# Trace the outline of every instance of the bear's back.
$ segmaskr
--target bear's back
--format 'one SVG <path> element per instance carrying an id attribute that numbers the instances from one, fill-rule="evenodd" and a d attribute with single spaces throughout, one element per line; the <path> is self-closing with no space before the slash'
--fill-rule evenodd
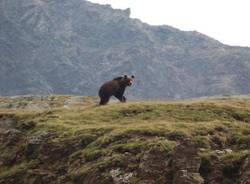
<path id="1" fill-rule="evenodd" d="M 108 81 L 103 84 L 100 88 L 99 92 L 99 96 L 101 96 L 105 95 L 106 96 L 110 96 L 114 94 L 119 88 L 119 80 L 117 80 L 113 79 L 115 80 Z"/>

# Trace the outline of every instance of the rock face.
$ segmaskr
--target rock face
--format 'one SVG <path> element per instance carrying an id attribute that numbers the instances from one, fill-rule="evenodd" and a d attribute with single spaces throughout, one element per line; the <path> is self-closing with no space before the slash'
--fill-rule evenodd
<path id="1" fill-rule="evenodd" d="M 136 75 L 136 82 L 133 88 L 129 93 L 129 98 L 182 98 L 226 94 L 243 94 L 250 93 L 250 87 L 248 83 L 250 79 L 250 48 L 230 47 L 222 44 L 215 40 L 197 32 L 184 32 L 169 26 L 151 26 L 129 17 L 131 10 L 115 10 L 108 6 L 94 4 L 83 0 L 1 0 L 0 5 L 0 60 L 1 64 L 0 73 L 0 95 L 47 94 L 68 94 L 97 95 L 97 90 L 102 83 L 124 73 Z"/>
<path id="2" fill-rule="evenodd" d="M 201 163 L 201 159 L 198 155 L 198 149 L 195 144 L 187 140 L 185 140 L 185 141 L 176 147 L 174 151 L 173 158 L 173 164 L 172 162 L 174 174 L 173 184 L 203 184 L 204 182 L 203 178 L 200 176 L 199 171 Z"/>
<path id="3" fill-rule="evenodd" d="M 240 171 L 240 184 L 250 184 L 250 157 L 249 157 L 244 160 L 246 161 L 244 161 Z"/>
<path id="4" fill-rule="evenodd" d="M 223 179 L 223 169 L 219 159 L 217 156 L 213 156 L 215 157 L 212 157 L 211 165 L 213 166 L 213 169 L 211 169 L 211 173 L 208 178 L 209 179 L 207 179 L 209 183 L 214 184 L 220 184 Z"/>
<path id="5" fill-rule="evenodd" d="M 167 183 L 171 183 L 171 174 L 168 162 L 168 159 L 164 150 L 159 148 L 152 148 L 152 149 L 146 152 L 142 158 L 139 167 L 139 175 L 144 179 L 137 183 L 139 184 L 148 184 Z"/>

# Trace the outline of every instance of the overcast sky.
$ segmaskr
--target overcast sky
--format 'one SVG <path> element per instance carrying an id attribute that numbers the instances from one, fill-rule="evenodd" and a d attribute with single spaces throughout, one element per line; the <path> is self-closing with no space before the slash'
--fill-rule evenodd
<path id="1" fill-rule="evenodd" d="M 164 24 L 173 26 L 182 30 L 195 30 L 212 37 L 226 44 L 242 46 L 250 46 L 250 0 L 90 0 L 90 1 L 102 4 L 111 4 L 113 8 L 118 8 L 122 9 L 131 8 L 131 18 L 138 18 L 147 23 L 154 25 L 160 25 Z"/>

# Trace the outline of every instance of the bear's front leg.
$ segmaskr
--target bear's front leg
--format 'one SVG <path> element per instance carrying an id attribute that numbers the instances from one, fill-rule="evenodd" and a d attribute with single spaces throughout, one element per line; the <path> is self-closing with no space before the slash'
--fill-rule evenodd
<path id="1" fill-rule="evenodd" d="M 113 95 L 121 102 L 126 102 L 126 98 L 124 96 L 120 95 Z"/>

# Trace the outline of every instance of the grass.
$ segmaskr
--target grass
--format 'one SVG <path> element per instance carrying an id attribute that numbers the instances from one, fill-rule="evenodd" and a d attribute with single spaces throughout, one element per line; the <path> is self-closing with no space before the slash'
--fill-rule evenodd
<path id="1" fill-rule="evenodd" d="M 81 173 L 88 172 L 101 165 L 107 165 L 111 162 L 123 158 L 122 154 L 127 153 L 133 154 L 135 158 L 140 156 L 144 152 L 153 147 L 158 147 L 162 149 L 167 153 L 171 152 L 176 145 L 183 139 L 188 138 L 197 143 L 198 147 L 204 149 L 201 153 L 203 164 L 207 165 L 207 169 L 211 168 L 210 161 L 213 158 L 214 150 L 219 149 L 229 148 L 233 150 L 233 154 L 220 158 L 225 165 L 224 171 L 227 172 L 237 167 L 229 168 L 229 163 L 237 165 L 250 148 L 250 100 L 237 98 L 223 99 L 208 99 L 177 101 L 133 101 L 126 103 L 120 103 L 112 102 L 108 105 L 104 106 L 97 106 L 97 100 L 90 97 L 86 98 L 81 102 L 65 107 L 65 102 L 71 97 L 67 96 L 49 97 L 49 104 L 54 108 L 39 108 L 35 109 L 23 108 L 0 109 L 0 119 L 11 118 L 18 122 L 14 128 L 21 130 L 25 137 L 29 138 L 37 135 L 41 132 L 52 132 L 45 144 L 71 144 L 72 146 L 64 159 L 68 161 L 62 164 L 59 159 L 46 167 L 53 168 L 57 168 L 61 163 L 65 168 L 68 162 L 72 164 L 77 160 L 82 164 L 68 169 L 72 176 L 77 176 Z M 26 158 L 24 152 L 14 166 L 9 165 L 0 168 L 1 173 L 0 179 L 8 175 L 15 175 L 18 171 L 27 170 L 34 161 Z M 0 158 L 4 158 L 9 153 L 11 158 L 21 146 L 25 147 L 28 141 L 24 138 L 20 145 L 14 145 L 8 148 L 3 142 L 0 148 Z M 29 97 L 21 100 L 22 105 L 31 101 Z M 5 98 L 0 100 L 7 104 L 9 99 Z M 44 154 L 39 153 L 39 159 L 43 160 Z M 36 98 L 36 103 L 41 102 L 41 98 Z"/>

